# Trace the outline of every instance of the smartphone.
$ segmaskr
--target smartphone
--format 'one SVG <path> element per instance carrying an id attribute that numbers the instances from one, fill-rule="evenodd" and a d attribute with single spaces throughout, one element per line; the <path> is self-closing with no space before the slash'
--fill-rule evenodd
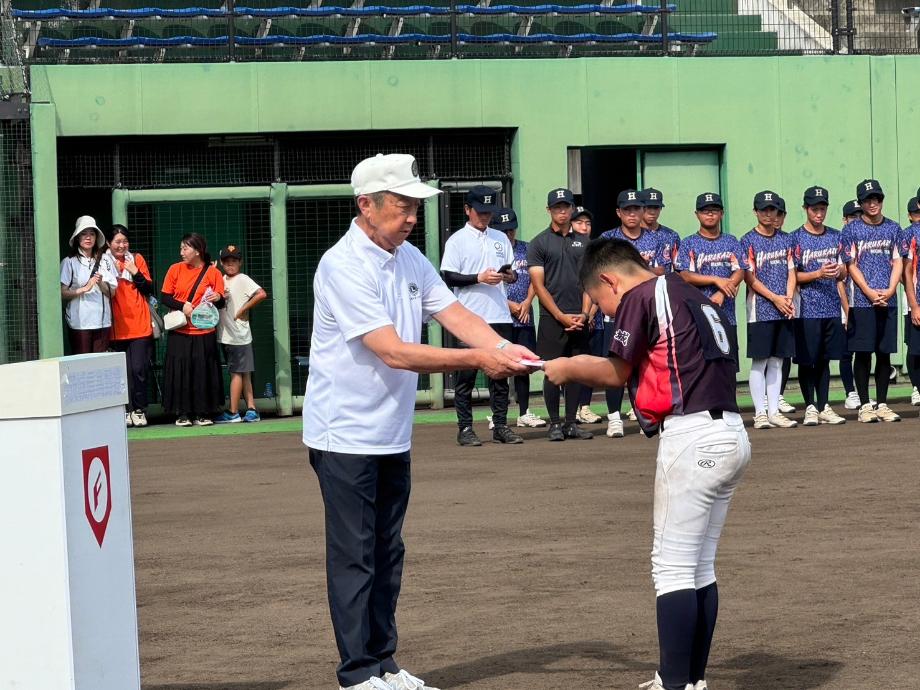
<path id="1" fill-rule="evenodd" d="M 498 269 L 496 270 L 500 273 L 505 273 L 510 272 L 512 265 L 513 264 L 509 263 L 502 266 Z"/>

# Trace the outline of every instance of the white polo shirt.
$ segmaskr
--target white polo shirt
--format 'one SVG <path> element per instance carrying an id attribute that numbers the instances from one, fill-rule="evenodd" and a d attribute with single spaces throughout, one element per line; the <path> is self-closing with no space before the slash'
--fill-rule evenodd
<path id="1" fill-rule="evenodd" d="M 423 323 L 455 302 L 455 298 L 426 257 L 408 241 L 390 253 L 371 242 L 363 230 L 352 221 L 350 229 L 321 259 L 314 277 L 314 314 L 309 373 L 303 409 L 303 443 L 313 449 L 356 454 L 390 454 L 408 451 L 410 447 L 418 373 L 390 368 L 362 342 L 362 335 L 392 324 L 402 341 L 420 344 Z"/>
<path id="2" fill-rule="evenodd" d="M 65 302 L 64 312 L 67 324 L 73 330 L 92 330 L 112 327 L 112 311 L 110 298 L 102 293 L 100 286 L 96 285 L 88 292 Z M 96 260 L 79 254 L 65 258 L 61 263 L 61 272 L 60 279 L 61 285 L 69 289 L 81 288 L 88 283 Z M 109 254 L 103 254 L 99 263 L 98 274 L 114 291 L 118 285 L 117 272 Z"/>
<path id="3" fill-rule="evenodd" d="M 505 233 L 491 228 L 481 231 L 468 224 L 448 237 L 442 258 L 441 271 L 449 271 L 467 275 L 476 274 L 488 269 L 498 270 L 501 266 L 515 261 L 513 248 Z M 504 282 L 494 285 L 482 283 L 456 288 L 454 291 L 460 303 L 489 323 L 513 323 L 507 301 L 507 295 Z"/>

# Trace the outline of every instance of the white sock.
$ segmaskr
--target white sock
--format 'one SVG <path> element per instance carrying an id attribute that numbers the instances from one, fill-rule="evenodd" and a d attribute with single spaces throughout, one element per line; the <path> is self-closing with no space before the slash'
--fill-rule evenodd
<path id="1" fill-rule="evenodd" d="M 612 421 L 615 420 L 620 420 L 620 412 L 614 412 L 608 414 L 608 420 Z"/>
<path id="2" fill-rule="evenodd" d="M 766 400 L 766 377 L 765 375 L 768 362 L 768 359 L 753 359 L 751 367 L 749 381 L 749 386 L 755 410 L 755 415 L 760 415 L 766 413 L 764 401 Z"/>
<path id="3" fill-rule="evenodd" d="M 780 396 L 782 377 L 782 358 L 772 357 L 767 360 L 766 377 L 766 388 L 768 411 L 769 415 L 772 416 L 778 413 L 778 401 Z"/>

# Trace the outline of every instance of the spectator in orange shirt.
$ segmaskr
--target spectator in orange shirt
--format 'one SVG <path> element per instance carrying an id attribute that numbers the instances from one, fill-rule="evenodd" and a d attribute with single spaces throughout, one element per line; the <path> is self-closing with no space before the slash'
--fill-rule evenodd
<path id="1" fill-rule="evenodd" d="M 118 278 L 118 288 L 112 298 L 112 345 L 114 349 L 125 353 L 128 376 L 129 406 L 126 411 L 126 425 L 140 427 L 147 425 L 146 412 L 148 401 L 148 375 L 153 349 L 153 337 L 148 299 L 152 296 L 154 288 L 147 262 L 139 253 L 131 252 L 127 227 L 114 224 L 109 242 L 111 262 Z"/>
<path id="2" fill-rule="evenodd" d="M 176 414 L 176 425 L 184 427 L 193 425 L 204 426 L 213 424 L 211 418 L 223 404 L 224 399 L 222 375 L 219 360 L 215 328 L 198 329 L 192 322 L 192 311 L 206 300 L 219 309 L 225 306 L 223 277 L 218 269 L 212 265 L 205 238 L 196 232 L 184 235 L 180 244 L 180 261 L 169 268 L 162 287 L 161 302 L 169 308 L 182 311 L 188 320 L 187 324 L 168 333 L 164 372 L 164 410 Z"/>

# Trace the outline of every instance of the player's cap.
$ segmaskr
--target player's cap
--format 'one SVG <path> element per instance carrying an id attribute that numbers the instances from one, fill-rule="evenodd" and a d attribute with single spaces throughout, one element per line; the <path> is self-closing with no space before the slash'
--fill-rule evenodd
<path id="1" fill-rule="evenodd" d="M 105 244 L 105 237 L 92 216 L 85 215 L 77 218 L 74 231 L 70 237 L 69 244 L 74 247 L 77 237 L 85 230 L 91 229 L 95 231 L 96 241 L 96 247 L 101 249 Z"/>
<path id="2" fill-rule="evenodd" d="M 866 179 L 859 183 L 856 188 L 856 192 L 857 200 L 861 203 L 867 199 L 874 196 L 884 200 L 884 194 L 881 186 L 877 180 Z"/>
<path id="3" fill-rule="evenodd" d="M 768 208 L 774 208 L 778 210 L 782 207 L 780 205 L 781 197 L 777 193 L 767 190 L 756 193 L 754 197 L 753 204 L 753 208 L 758 211 L 764 210 Z"/>
<path id="4" fill-rule="evenodd" d="M 843 209 L 843 216 L 846 217 L 855 216 L 859 216 L 862 214 L 862 210 L 859 201 L 854 199 L 849 201 L 844 204 Z"/>
<path id="5" fill-rule="evenodd" d="M 590 220 L 593 220 L 593 213 L 585 207 L 581 206 L 576 206 L 573 211 L 571 218 L 573 221 L 580 217 L 585 216 Z"/>
<path id="6" fill-rule="evenodd" d="M 916 213 L 920 213 L 920 199 L 917 197 L 913 197 L 908 201 L 907 208 L 907 212 L 910 214 Z"/>
<path id="7" fill-rule="evenodd" d="M 219 255 L 220 260 L 222 261 L 226 259 L 234 259 L 241 260 L 242 256 L 239 248 L 235 245 L 228 245 L 228 246 L 220 250 Z"/>
<path id="8" fill-rule="evenodd" d="M 493 218 L 490 225 L 494 229 L 505 232 L 510 230 L 514 230 L 518 228 L 518 222 L 516 214 L 514 210 L 510 208 L 498 208 L 493 214 Z"/>
<path id="9" fill-rule="evenodd" d="M 439 190 L 426 184 L 421 181 L 417 162 L 413 156 L 406 154 L 377 154 L 376 156 L 362 160 L 352 171 L 351 182 L 355 196 L 366 195 L 386 191 L 416 199 L 425 199 L 441 193 Z"/>
<path id="10" fill-rule="evenodd" d="M 574 205 L 574 196 L 571 190 L 564 188 L 557 188 L 548 192 L 547 202 L 547 206 L 551 207 L 556 204 L 565 203 L 570 205 Z"/>
<path id="11" fill-rule="evenodd" d="M 644 204 L 641 192 L 633 189 L 628 189 L 620 192 L 617 198 L 617 208 L 620 209 L 634 206 L 643 208 Z"/>
<path id="12" fill-rule="evenodd" d="M 777 208 L 778 212 L 784 215 L 787 213 L 785 199 L 781 196 L 777 198 Z"/>
<path id="13" fill-rule="evenodd" d="M 665 207 L 662 191 L 652 188 L 646 188 L 641 191 L 643 205 L 646 207 L 661 208 Z"/>
<path id="14" fill-rule="evenodd" d="M 719 194 L 712 192 L 709 192 L 698 195 L 695 206 L 696 210 L 699 211 L 707 207 L 717 207 L 722 210 L 724 207 L 721 197 Z"/>
<path id="15" fill-rule="evenodd" d="M 494 212 L 498 207 L 498 192 L 490 187 L 479 185 L 469 189 L 465 197 L 465 204 L 469 206 L 478 212 Z"/>
<path id="16" fill-rule="evenodd" d="M 819 186 L 813 186 L 806 189 L 803 196 L 803 205 L 809 207 L 821 204 L 829 204 L 829 193 L 827 189 Z"/>

